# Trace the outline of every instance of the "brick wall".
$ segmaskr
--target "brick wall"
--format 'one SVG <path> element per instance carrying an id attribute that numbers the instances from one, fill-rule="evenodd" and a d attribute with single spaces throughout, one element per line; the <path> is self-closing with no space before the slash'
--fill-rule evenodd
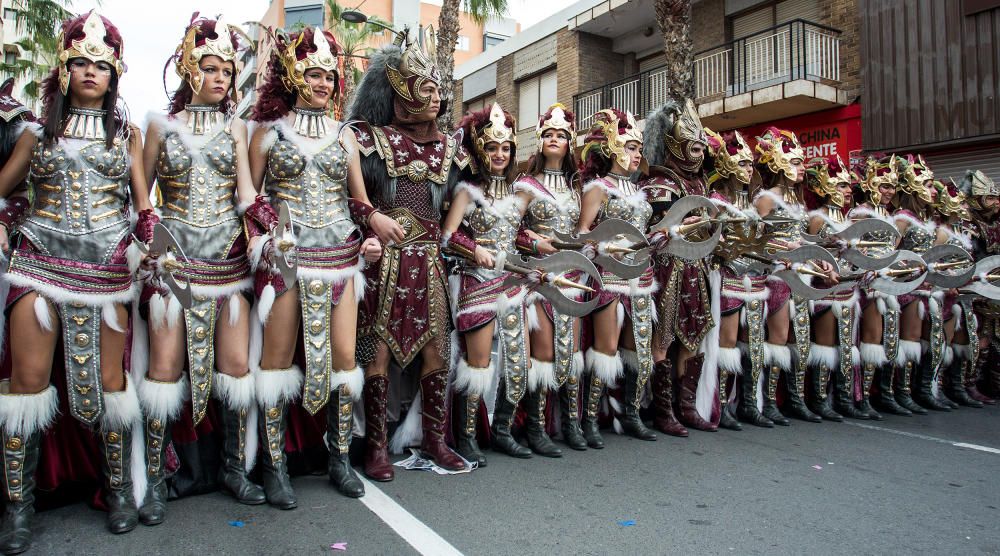
<path id="1" fill-rule="evenodd" d="M 725 0 L 706 0 L 694 5 L 692 9 L 691 28 L 691 35 L 693 46 L 693 51 L 697 52 L 720 45 L 726 41 L 725 8 Z"/>
<path id="2" fill-rule="evenodd" d="M 579 34 L 564 27 L 557 32 L 557 101 L 568 107 L 572 107 L 573 97 L 579 90 L 579 74 L 578 70 L 579 50 Z"/>
<path id="3" fill-rule="evenodd" d="M 861 87 L 860 33 L 861 29 L 860 14 L 858 0 L 831 0 L 823 5 L 823 23 L 842 31 L 840 46 L 840 75 L 842 84 L 841 88 L 848 92 L 848 99 L 851 100 L 860 95 Z"/>
<path id="4" fill-rule="evenodd" d="M 517 89 L 513 79 L 514 54 L 511 54 L 500 59 L 497 63 L 497 74 L 496 101 L 506 110 L 515 116 L 518 112 L 518 100 Z"/>

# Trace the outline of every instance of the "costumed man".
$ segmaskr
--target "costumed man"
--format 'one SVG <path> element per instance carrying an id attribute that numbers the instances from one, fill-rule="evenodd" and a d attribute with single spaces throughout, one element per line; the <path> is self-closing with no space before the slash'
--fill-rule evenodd
<path id="1" fill-rule="evenodd" d="M 395 475 L 388 456 L 387 419 L 390 359 L 404 369 L 420 355 L 421 363 L 419 393 L 409 410 L 420 412 L 422 432 L 421 450 L 444 470 L 463 470 L 465 462 L 445 444 L 445 429 L 448 416 L 446 401 L 450 354 L 450 319 L 445 267 L 440 253 L 442 208 L 447 194 L 446 182 L 453 164 L 468 165 L 469 157 L 458 141 L 438 131 L 435 118 L 448 107 L 439 92 L 440 72 L 433 62 L 435 53 L 422 51 L 404 32 L 391 44 L 373 54 L 367 70 L 357 88 L 346 119 L 354 126 L 362 159 L 362 172 L 374 209 L 394 218 L 399 226 L 379 265 L 368 268 L 368 284 L 359 320 L 359 358 L 366 366 L 364 401 L 368 444 L 364 464 L 365 475 L 377 481 L 391 481 Z M 424 44 L 433 45 L 435 40 L 431 29 Z"/>
<path id="2" fill-rule="evenodd" d="M 998 349 L 997 326 L 1000 321 L 1000 311 L 992 303 L 982 300 L 973 305 L 978 327 L 975 341 L 970 337 L 968 362 L 964 369 L 964 383 L 970 397 L 988 405 L 996 404 L 995 396 L 1000 395 L 1000 367 L 987 365 L 993 347 Z M 987 256 L 1000 254 L 1000 219 L 996 218 L 1000 210 L 1000 187 L 982 171 L 968 170 L 960 183 L 960 189 L 967 197 L 973 220 L 973 255 L 977 261 Z M 983 393 L 981 387 L 989 393 Z"/>
<path id="3" fill-rule="evenodd" d="M 709 400 L 699 413 L 696 403 L 706 352 L 701 348 L 709 335 L 716 340 L 708 353 L 717 353 L 718 329 L 711 313 L 711 296 L 708 265 L 705 260 L 692 261 L 657 253 L 654 259 L 654 268 L 661 288 L 656 299 L 658 323 L 654 347 L 653 402 L 656 409 L 655 426 L 664 433 L 676 436 L 687 436 L 687 432 L 681 424 L 704 431 L 716 431 L 719 415 L 712 415 L 717 379 L 714 373 L 708 373 L 704 399 Z M 708 141 L 694 104 L 689 98 L 684 105 L 671 101 L 649 115 L 646 121 L 643 153 L 650 170 L 639 180 L 639 185 L 654 208 L 653 222 L 657 222 L 676 200 L 687 195 L 708 196 L 708 188 L 703 167 Z M 677 339 L 675 367 L 680 386 L 678 407 L 680 422 L 675 419 L 672 408 L 673 389 L 671 363 L 667 353 Z"/>

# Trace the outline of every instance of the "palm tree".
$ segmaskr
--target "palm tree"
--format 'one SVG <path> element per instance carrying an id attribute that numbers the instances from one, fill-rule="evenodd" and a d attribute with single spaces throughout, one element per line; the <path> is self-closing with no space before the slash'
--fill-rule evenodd
<path id="1" fill-rule="evenodd" d="M 440 84 L 442 98 L 450 98 L 453 90 L 454 54 L 460 30 L 460 11 L 464 11 L 476 22 L 481 24 L 492 18 L 501 17 L 506 13 L 508 5 L 507 0 L 443 0 L 438 25 L 437 52 L 437 63 L 443 79 Z M 439 127 L 446 131 L 451 129 L 453 125 L 453 111 L 449 109 L 439 117 Z"/>
<path id="2" fill-rule="evenodd" d="M 73 15 L 67 8 L 71 6 L 73 0 L 22 0 L 14 3 L 12 8 L 15 13 L 15 28 L 22 38 L 15 42 L 24 54 L 8 65 L 5 60 L 0 66 L 0 73 L 7 77 L 14 77 L 19 80 L 26 77 L 31 80 L 24 85 L 24 94 L 30 102 L 38 99 L 40 80 L 46 75 L 55 63 L 58 50 L 58 25 Z"/>
<path id="3" fill-rule="evenodd" d="M 389 23 L 375 16 L 370 16 L 368 20 L 376 25 L 352 23 L 342 20 L 341 15 L 344 9 L 336 0 L 326 0 L 328 27 L 338 42 L 342 55 L 342 69 L 344 89 L 339 99 L 337 108 L 338 114 L 343 114 L 357 81 L 361 77 L 362 70 L 356 67 L 355 58 L 365 58 L 372 47 L 377 45 L 385 32 L 378 25 L 392 27 Z"/>
<path id="4" fill-rule="evenodd" d="M 695 93 L 693 71 L 693 47 L 690 35 L 691 0 L 654 0 L 654 9 L 663 40 L 666 59 L 668 97 L 682 103 L 687 98 L 694 98 Z"/>

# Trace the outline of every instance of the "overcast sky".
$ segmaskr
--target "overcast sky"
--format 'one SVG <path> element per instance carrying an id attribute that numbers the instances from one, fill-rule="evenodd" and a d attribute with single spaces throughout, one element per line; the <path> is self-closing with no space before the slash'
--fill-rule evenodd
<path id="1" fill-rule="evenodd" d="M 132 121 L 144 127 L 147 115 L 150 111 L 163 112 L 167 102 L 163 84 L 163 69 L 166 61 L 178 44 L 193 12 L 198 10 L 206 17 L 223 13 L 231 24 L 259 20 L 270 4 L 269 0 L 173 0 L 158 2 L 142 2 L 134 0 L 103 0 L 99 8 L 94 0 L 75 0 L 70 9 L 81 14 L 95 7 L 119 28 L 124 38 L 124 57 L 128 70 L 121 83 L 121 93 L 129 108 Z M 534 0 L 509 0 L 512 16 L 526 27 L 571 4 L 574 0 L 548 0 L 542 4 Z M 167 85 L 169 90 L 176 88 L 178 80 L 172 66 L 167 69 Z M 342 1 L 342 5 L 354 5 L 360 1 Z"/>

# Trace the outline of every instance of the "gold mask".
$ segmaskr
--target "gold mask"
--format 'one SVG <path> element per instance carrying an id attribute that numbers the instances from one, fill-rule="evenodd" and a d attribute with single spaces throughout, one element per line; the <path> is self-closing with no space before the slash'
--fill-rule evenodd
<path id="1" fill-rule="evenodd" d="M 888 161 L 884 163 L 880 162 L 873 157 L 869 157 L 866 162 L 865 176 L 860 185 L 862 190 L 866 192 L 871 200 L 872 205 L 878 207 L 881 203 L 881 194 L 880 187 L 888 185 L 896 187 L 898 180 L 898 174 L 896 170 L 897 163 L 895 155 L 892 155 Z"/>
<path id="2" fill-rule="evenodd" d="M 594 131 L 599 131 L 604 138 L 601 148 L 606 156 L 616 162 L 622 167 L 627 169 L 629 165 L 629 157 L 626 151 L 627 142 L 634 141 L 642 144 L 642 135 L 631 112 L 625 112 L 626 121 L 624 130 L 620 131 L 620 119 L 612 109 L 604 109 L 595 114 L 593 127 Z"/>
<path id="3" fill-rule="evenodd" d="M 932 201 L 930 190 L 934 176 L 932 171 L 926 165 L 921 155 L 918 155 L 915 159 L 911 158 L 909 159 L 897 158 L 897 172 L 902 169 L 902 177 L 899 184 L 900 188 L 905 192 L 920 199 L 925 203 L 930 204 Z"/>
<path id="4" fill-rule="evenodd" d="M 766 165 L 770 171 L 776 174 L 783 174 L 789 179 L 794 181 L 796 177 L 792 162 L 796 160 L 804 161 L 804 152 L 796 136 L 793 132 L 785 130 L 776 130 L 772 128 L 765 131 L 763 136 L 757 138 L 756 150 L 759 156 L 758 162 Z"/>
<path id="5" fill-rule="evenodd" d="M 695 156 L 691 151 L 692 144 L 697 142 L 707 147 L 707 137 L 692 99 L 686 99 L 684 109 L 678 114 L 672 130 L 666 135 L 665 140 L 666 145 L 671 154 L 677 159 L 681 168 L 693 172 L 699 171 L 704 161 L 704 152 Z"/>
<path id="6" fill-rule="evenodd" d="M 722 136 L 706 127 L 704 130 L 708 138 L 708 150 L 714 160 L 714 172 L 709 178 L 709 184 L 719 180 L 734 177 L 741 183 L 746 185 L 750 183 L 752 175 L 747 173 L 740 167 L 740 163 L 746 161 L 753 165 L 753 153 L 743 137 L 738 131 L 734 131 L 736 147 L 736 153 L 730 154 L 728 145 Z"/>

